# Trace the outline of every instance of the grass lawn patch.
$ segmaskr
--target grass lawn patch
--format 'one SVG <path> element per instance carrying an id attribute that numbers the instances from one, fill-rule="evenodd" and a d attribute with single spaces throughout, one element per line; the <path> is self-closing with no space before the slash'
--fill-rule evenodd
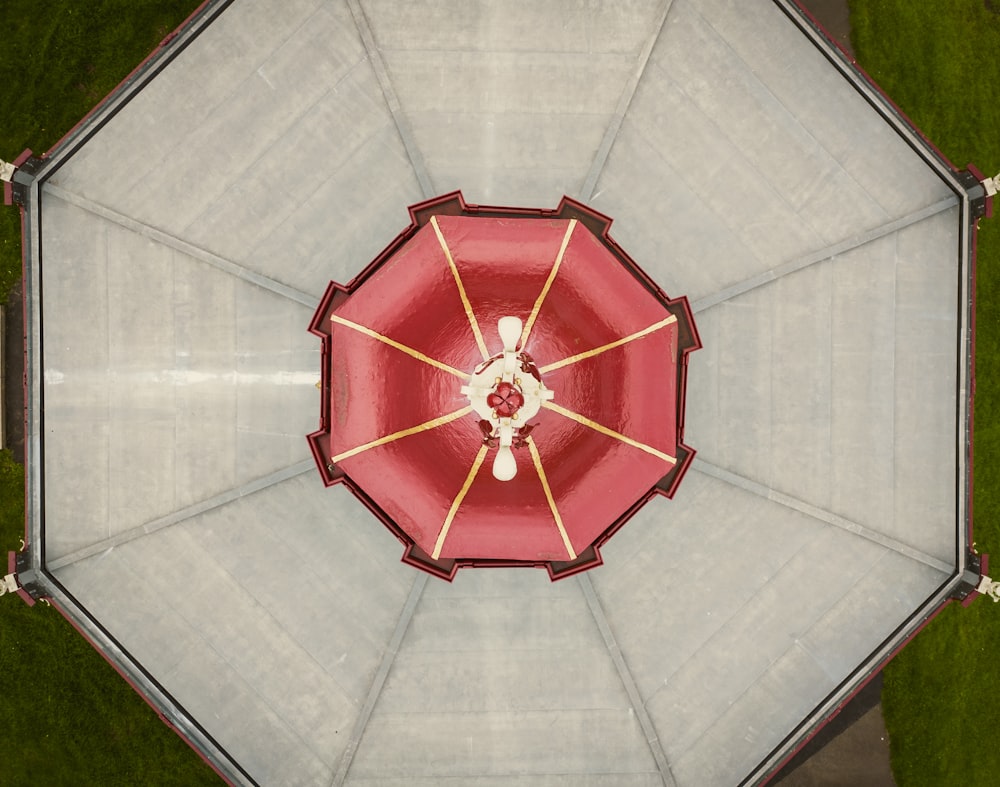
<path id="1" fill-rule="evenodd" d="M 220 779 L 157 715 L 57 612 L 42 603 L 30 609 L 17 598 L 0 599 L 0 712 L 5 730 L 0 737 L 0 785 L 93 786 L 174 785 L 184 787 L 221 784 Z M 10 160 L 29 147 L 38 155 L 47 151 L 199 5 L 201 0 L 46 0 L 1 0 L 0 5 L 0 107 L 0 156 Z M 0 453 L 0 551 L 6 572 L 6 551 L 18 549 L 24 532 L 24 471 L 7 450 Z M 21 276 L 20 218 L 16 208 L 0 209 L 0 303 Z"/>
<path id="2" fill-rule="evenodd" d="M 1000 57 L 1000 2 L 957 0 L 946 2 L 915 2 L 911 0 L 851 0 L 852 41 L 860 64 L 957 167 L 972 162 L 990 176 L 1000 170 Z M 1000 784 L 1000 748 L 995 744 L 1000 712 L 994 699 L 1000 692 L 1000 672 L 994 663 L 1000 650 L 1000 608 L 981 598 L 966 610 L 952 604 L 885 669 L 883 708 L 890 735 L 893 769 L 899 787 L 918 785 Z M 976 391 L 974 445 L 974 535 L 978 550 L 994 554 L 994 576 L 1000 566 L 1000 359 L 1000 216 L 983 222 L 979 238 L 977 279 Z"/>

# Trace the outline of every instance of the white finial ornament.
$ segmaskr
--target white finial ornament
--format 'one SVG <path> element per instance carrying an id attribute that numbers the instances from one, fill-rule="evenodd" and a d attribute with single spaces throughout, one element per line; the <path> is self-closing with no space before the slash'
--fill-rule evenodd
<path id="1" fill-rule="evenodd" d="M 499 319 L 497 328 L 503 347 L 503 352 L 489 359 L 470 376 L 469 383 L 461 388 L 478 416 L 486 445 L 498 448 L 492 467 L 494 477 L 501 481 L 509 481 L 517 475 L 517 465 L 513 449 L 524 445 L 528 433 L 533 427 L 526 422 L 538 413 L 543 401 L 553 399 L 554 393 L 545 387 L 533 362 L 527 354 L 518 350 L 523 324 L 519 317 L 507 316 Z"/>
<path id="2" fill-rule="evenodd" d="M 517 470 L 517 464 L 512 449 L 509 445 L 505 445 L 501 444 L 493 463 L 492 468 L 493 475 L 497 480 L 504 481 L 512 480 L 516 476 Z"/>

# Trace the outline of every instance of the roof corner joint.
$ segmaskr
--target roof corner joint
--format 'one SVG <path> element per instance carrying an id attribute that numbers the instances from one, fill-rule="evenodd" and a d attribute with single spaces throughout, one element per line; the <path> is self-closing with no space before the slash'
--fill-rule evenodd
<path id="1" fill-rule="evenodd" d="M 23 152 L 11 162 L 0 159 L 0 180 L 3 184 L 4 205 L 11 205 L 15 203 L 22 205 L 27 201 L 27 191 L 34 180 L 37 172 L 42 162 L 32 157 L 30 148 Z"/>
<path id="2" fill-rule="evenodd" d="M 961 578 L 961 582 L 952 598 L 961 603 L 963 607 L 968 607 L 978 596 L 987 596 L 995 602 L 1000 602 L 1000 582 L 988 576 L 989 566 L 989 557 L 987 553 L 979 554 L 975 549 L 974 543 L 967 556 L 967 567 Z"/>
<path id="3" fill-rule="evenodd" d="M 995 196 L 1000 188 L 1000 173 L 993 177 L 988 177 L 971 163 L 965 169 L 958 173 L 959 181 L 965 189 L 970 202 L 972 220 L 977 221 L 982 217 L 991 218 L 993 214 L 993 201 Z"/>
<path id="4" fill-rule="evenodd" d="M 8 559 L 7 574 L 0 578 L 0 597 L 9 593 L 19 595 L 29 606 L 33 606 L 35 602 L 45 597 L 46 594 L 43 587 L 38 583 L 39 576 L 36 570 L 31 567 L 30 554 L 24 549 L 22 540 L 22 552 L 8 552 Z"/>

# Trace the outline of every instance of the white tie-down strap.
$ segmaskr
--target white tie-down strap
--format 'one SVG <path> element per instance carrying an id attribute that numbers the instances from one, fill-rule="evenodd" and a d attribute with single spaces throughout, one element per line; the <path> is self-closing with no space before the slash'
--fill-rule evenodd
<path id="1" fill-rule="evenodd" d="M 13 178 L 16 168 L 13 164 L 0 159 L 0 181 L 11 182 Z"/>
<path id="2" fill-rule="evenodd" d="M 997 175 L 991 178 L 987 178 L 982 181 L 982 183 L 986 191 L 986 197 L 994 197 L 1000 189 L 1000 172 Z"/>

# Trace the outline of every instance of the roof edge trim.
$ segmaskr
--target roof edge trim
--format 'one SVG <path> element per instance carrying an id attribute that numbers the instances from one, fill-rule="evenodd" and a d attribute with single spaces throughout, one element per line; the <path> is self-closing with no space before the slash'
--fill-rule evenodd
<path id="1" fill-rule="evenodd" d="M 45 590 L 45 597 L 66 619 L 136 691 L 168 726 L 186 743 L 228 784 L 258 787 L 258 783 L 242 768 L 235 758 L 218 743 L 142 666 L 89 612 L 59 581 L 46 570 L 41 570 L 38 582 Z"/>
<path id="2" fill-rule="evenodd" d="M 967 193 L 957 176 L 958 169 L 882 89 L 873 78 L 828 35 L 819 24 L 800 4 L 799 0 L 772 0 L 838 70 L 867 102 L 881 115 L 915 152 L 925 160 L 956 194 L 961 196 Z"/>
<path id="3" fill-rule="evenodd" d="M 877 674 L 925 627 L 950 603 L 955 600 L 954 593 L 963 583 L 962 573 L 958 572 L 950 577 L 911 615 L 865 659 L 863 663 L 817 705 L 811 713 L 740 782 L 740 787 L 766 784 L 781 773 L 783 767 L 844 708 L 847 704 Z"/>
<path id="4" fill-rule="evenodd" d="M 42 181 L 54 174 L 87 140 L 95 134 L 129 102 L 152 79 L 172 61 L 231 4 L 234 0 L 205 0 L 180 26 L 164 38 L 151 53 L 47 152 L 41 157 L 44 163 L 36 176 Z"/>
<path id="5" fill-rule="evenodd" d="M 753 768 L 741 784 L 767 784 L 890 660 L 954 599 L 964 583 L 972 535 L 972 433 L 975 380 L 975 275 L 978 217 L 967 183 L 967 175 L 952 163 L 839 44 L 832 40 L 815 19 L 795 0 L 773 0 L 840 72 L 869 104 L 931 168 L 959 199 L 958 297 L 955 306 L 958 312 L 956 416 L 956 571 L 837 687 L 777 746 Z"/>

